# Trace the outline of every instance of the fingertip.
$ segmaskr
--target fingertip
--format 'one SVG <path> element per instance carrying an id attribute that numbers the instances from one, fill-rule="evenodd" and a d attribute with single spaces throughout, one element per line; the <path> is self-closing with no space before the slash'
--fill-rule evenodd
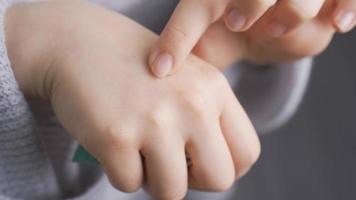
<path id="1" fill-rule="evenodd" d="M 152 58 L 152 62 L 151 62 L 150 66 L 154 75 L 155 75 L 159 78 L 163 78 L 169 75 L 172 70 L 174 61 L 173 62 L 173 57 L 171 54 L 167 53 L 160 53 L 159 55 L 154 58 Z"/>
<path id="2" fill-rule="evenodd" d="M 338 11 L 334 18 L 334 23 L 339 32 L 343 32 L 344 33 L 350 31 L 355 25 L 355 14 L 351 11 Z"/>
<path id="3" fill-rule="evenodd" d="M 243 31 L 243 30 L 246 25 L 246 21 L 247 21 L 246 17 L 239 13 L 239 11 L 235 9 L 231 9 L 227 14 L 225 18 L 225 22 L 227 26 L 231 31 L 236 32 Z"/>

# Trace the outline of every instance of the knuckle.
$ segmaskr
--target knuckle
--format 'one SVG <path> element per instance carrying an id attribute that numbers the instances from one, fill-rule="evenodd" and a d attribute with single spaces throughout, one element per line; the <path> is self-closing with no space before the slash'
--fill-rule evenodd
<path id="1" fill-rule="evenodd" d="M 161 105 L 161 107 L 153 109 L 154 110 L 149 111 L 146 117 L 148 124 L 149 122 L 149 127 L 152 127 L 156 129 L 156 130 L 160 130 L 163 127 L 169 123 L 169 118 L 171 115 L 169 114 L 167 109 L 164 109 Z"/>
<path id="2" fill-rule="evenodd" d="M 220 111 L 223 105 L 222 104 L 226 99 L 227 96 L 230 92 L 230 87 L 228 82 L 224 75 L 221 72 L 214 68 L 209 70 L 210 67 L 204 67 L 200 72 L 200 78 L 194 86 L 190 88 L 190 91 L 188 91 L 185 99 L 188 103 L 190 110 L 203 120 L 210 116 L 209 114 L 213 114 Z M 214 109 L 211 109 L 213 105 Z"/>
<path id="3" fill-rule="evenodd" d="M 127 130 L 127 128 L 123 127 L 120 125 L 111 125 L 106 129 L 105 134 L 105 143 L 112 147 L 116 149 L 124 149 L 130 146 L 135 143 L 135 138 L 133 133 Z"/>
<path id="4" fill-rule="evenodd" d="M 156 127 L 160 127 L 163 126 L 164 122 L 164 118 L 157 112 L 150 112 L 152 113 L 148 114 L 147 119 L 150 124 L 150 126 Z"/>
<path id="5" fill-rule="evenodd" d="M 204 105 L 205 105 L 205 101 L 203 97 L 202 96 L 198 94 L 192 93 L 193 94 L 189 94 L 188 100 L 187 102 L 190 110 L 196 115 L 203 117 L 206 109 Z"/>
<path id="6" fill-rule="evenodd" d="M 197 89 L 192 91 L 184 93 L 184 103 L 186 108 L 192 115 L 198 119 L 205 119 L 207 116 L 207 99 L 204 97 L 207 96 L 201 93 L 203 93 L 201 90 Z"/>

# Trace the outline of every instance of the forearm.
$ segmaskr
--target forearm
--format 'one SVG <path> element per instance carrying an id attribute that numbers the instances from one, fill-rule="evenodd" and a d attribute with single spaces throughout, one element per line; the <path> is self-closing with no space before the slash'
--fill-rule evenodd
<path id="1" fill-rule="evenodd" d="M 22 92 L 23 92 L 27 95 L 34 96 L 44 96 L 41 86 L 43 85 L 46 69 L 53 57 L 50 46 L 51 46 L 50 41 L 54 41 L 55 31 L 49 32 L 45 30 L 50 30 L 50 18 L 45 12 L 41 11 L 37 3 L 26 4 L 22 3 L 14 5 L 7 10 L 5 17 L 5 30 L 6 46 L 12 69 Z"/>

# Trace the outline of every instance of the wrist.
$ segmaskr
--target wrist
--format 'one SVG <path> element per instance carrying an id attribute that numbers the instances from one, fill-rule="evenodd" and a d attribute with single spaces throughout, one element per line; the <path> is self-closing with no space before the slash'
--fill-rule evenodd
<path id="1" fill-rule="evenodd" d="M 9 58 L 13 72 L 21 90 L 24 94 L 33 97 L 47 97 L 45 89 L 46 73 L 50 64 L 53 59 L 53 53 L 50 42 L 53 38 L 53 31 L 47 31 L 51 30 L 48 23 L 46 23 L 46 16 L 39 12 L 38 13 L 36 8 L 39 3 L 32 3 L 30 4 L 17 4 L 12 6 L 6 11 L 4 23 L 6 46 Z"/>

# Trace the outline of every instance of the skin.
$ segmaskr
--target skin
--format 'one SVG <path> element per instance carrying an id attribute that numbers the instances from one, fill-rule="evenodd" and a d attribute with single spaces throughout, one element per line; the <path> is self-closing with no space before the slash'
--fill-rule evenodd
<path id="1" fill-rule="evenodd" d="M 216 66 L 223 69 L 240 60 L 245 59 L 255 63 L 276 63 L 291 62 L 295 60 L 320 54 L 329 44 L 335 32 L 335 28 L 330 22 L 329 18 L 332 10 L 332 4 L 326 4 L 319 13 L 317 17 L 304 23 L 282 37 L 274 37 L 268 34 L 263 34 L 268 26 L 270 18 L 273 16 L 273 8 L 268 12 L 263 19 L 261 19 L 246 31 L 237 33 L 229 30 L 225 25 L 224 21 L 221 20 L 211 25 L 201 38 L 193 50 L 194 54 Z"/>
<path id="2" fill-rule="evenodd" d="M 57 117 L 64 128 L 101 162 L 113 186 L 124 192 L 134 192 L 144 183 L 147 191 L 156 199 L 183 199 L 188 188 L 211 191 L 223 191 L 229 188 L 235 180 L 245 174 L 258 158 L 260 151 L 260 144 L 253 126 L 232 91 L 223 75 L 214 67 L 194 56 L 189 56 L 181 70 L 174 76 L 164 79 L 156 79 L 147 70 L 146 59 L 158 36 L 123 16 L 84 1 L 74 0 L 62 0 L 12 6 L 6 13 L 6 43 L 15 76 L 22 91 L 28 96 L 50 100 Z M 190 157 L 191 163 L 187 168 L 186 154 Z"/>
<path id="3" fill-rule="evenodd" d="M 204 46 L 230 46 L 228 50 L 234 50 L 235 56 L 231 52 L 217 53 L 212 56 L 221 56 L 227 60 L 236 62 L 240 59 L 263 62 L 283 62 L 317 54 L 321 52 L 329 42 L 335 31 L 342 32 L 348 32 L 355 26 L 356 0 L 231 0 L 181 0 L 155 46 L 151 51 L 148 62 L 153 73 L 158 77 L 163 77 L 175 73 L 180 67 L 182 63 L 197 45 L 200 50 Z M 217 41 L 206 39 L 208 34 L 213 34 L 219 36 L 228 35 L 229 39 L 217 39 Z M 202 56 L 209 61 L 216 59 Z M 225 33 L 228 29 L 232 33 Z M 272 54 L 264 50 L 271 50 Z M 229 57 L 223 53 L 228 53 Z"/>

